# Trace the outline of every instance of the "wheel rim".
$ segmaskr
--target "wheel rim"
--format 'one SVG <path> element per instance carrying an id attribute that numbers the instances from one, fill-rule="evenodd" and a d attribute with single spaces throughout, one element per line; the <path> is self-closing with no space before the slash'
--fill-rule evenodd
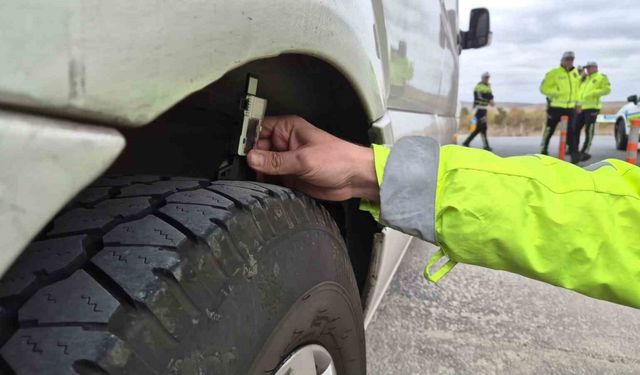
<path id="1" fill-rule="evenodd" d="M 337 375 L 337 373 L 331 356 L 328 351 L 319 345 L 307 345 L 297 350 L 287 357 L 276 373 L 275 375 Z"/>

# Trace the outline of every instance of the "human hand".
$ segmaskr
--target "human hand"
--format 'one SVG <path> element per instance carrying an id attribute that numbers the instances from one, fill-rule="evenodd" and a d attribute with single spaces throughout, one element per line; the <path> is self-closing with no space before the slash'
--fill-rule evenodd
<path id="1" fill-rule="evenodd" d="M 255 149 L 251 150 L 247 157 L 248 165 L 256 171 L 269 175 L 283 176 L 284 184 L 318 199 L 340 201 L 356 197 L 365 198 L 374 201 L 379 201 L 379 189 L 375 172 L 373 151 L 369 148 L 356 145 L 343 140 L 315 127 L 299 116 L 264 117 L 261 133 Z"/>
<path id="2" fill-rule="evenodd" d="M 580 114 L 582 110 L 581 105 L 579 104 L 577 104 L 575 108 L 576 114 Z"/>

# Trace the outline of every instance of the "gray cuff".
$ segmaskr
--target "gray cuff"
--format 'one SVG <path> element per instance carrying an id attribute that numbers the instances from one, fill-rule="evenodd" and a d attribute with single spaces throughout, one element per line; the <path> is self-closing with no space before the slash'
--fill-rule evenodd
<path id="1" fill-rule="evenodd" d="M 394 144 L 386 164 L 380 192 L 381 221 L 384 225 L 432 243 L 436 244 L 435 225 L 435 199 L 439 159 L 439 143 L 433 139 L 426 137 L 404 137 Z"/>

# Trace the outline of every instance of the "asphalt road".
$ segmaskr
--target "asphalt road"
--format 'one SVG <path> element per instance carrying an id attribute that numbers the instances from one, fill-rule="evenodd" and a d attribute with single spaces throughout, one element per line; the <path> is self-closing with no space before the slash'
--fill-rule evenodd
<path id="1" fill-rule="evenodd" d="M 422 277 L 422 270 L 434 247 L 414 239 L 367 332 L 369 375 L 456 374 L 640 374 L 640 311 L 585 297 L 581 295 L 512 274 L 463 265 L 459 265 L 437 285 L 428 284 Z M 539 137 L 503 138 L 489 139 L 495 152 L 504 156 L 537 152 Z M 593 148 L 594 162 L 609 157 L 623 157 L 624 153 L 615 151 L 611 137 L 596 137 Z"/>
<path id="2" fill-rule="evenodd" d="M 512 156 L 526 154 L 534 154 L 540 152 L 540 136 L 531 137 L 490 137 L 489 142 L 495 153 L 502 156 Z M 615 149 L 613 134 L 612 136 L 597 135 L 594 138 L 590 152 L 592 159 L 581 164 L 587 165 L 608 158 L 615 158 L 624 159 L 626 155 L 625 151 L 619 151 Z M 549 147 L 550 155 L 554 156 L 558 156 L 558 137 L 556 136 L 551 139 Z M 471 144 L 472 147 L 482 147 L 481 139 L 478 135 Z M 460 135 L 458 138 L 460 144 L 466 137 L 466 135 Z M 581 147 L 584 140 L 581 138 Z"/>

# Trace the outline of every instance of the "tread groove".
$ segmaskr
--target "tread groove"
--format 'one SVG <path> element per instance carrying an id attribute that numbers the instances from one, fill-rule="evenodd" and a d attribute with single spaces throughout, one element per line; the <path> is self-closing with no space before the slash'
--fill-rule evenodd
<path id="1" fill-rule="evenodd" d="M 167 251 L 176 252 L 176 248 L 172 246 L 162 245 L 146 245 L 136 244 L 116 243 L 107 243 L 104 247 L 117 248 L 121 247 L 128 248 L 132 247 L 143 248 L 149 248 L 167 250 Z"/>
<path id="2" fill-rule="evenodd" d="M 114 280 L 105 272 L 93 263 L 90 260 L 82 269 L 100 285 L 123 306 L 131 309 L 135 309 L 135 300 Z"/>
<path id="3" fill-rule="evenodd" d="M 107 371 L 102 368 L 96 363 L 92 361 L 86 360 L 76 360 L 72 365 L 73 370 L 79 375 L 111 375 Z"/>
<path id="4" fill-rule="evenodd" d="M 184 224 L 168 215 L 159 211 L 155 213 L 155 215 L 180 231 L 198 246 L 203 246 L 208 249 L 209 245 L 205 241 L 197 235 Z M 210 251 L 207 252 L 211 255 L 214 263 L 220 273 L 227 279 L 230 277 L 229 271 L 225 270 L 220 259 Z M 223 221 L 216 219 L 210 219 L 208 220 L 225 232 L 226 229 L 226 234 L 230 236 L 227 228 L 222 225 Z M 243 260 L 247 261 L 231 242 L 234 249 Z M 197 205 L 203 207 L 210 207 L 212 206 Z M 175 249 L 171 249 L 169 250 L 175 251 Z"/>
<path id="5" fill-rule="evenodd" d="M 201 241 L 196 234 L 185 226 L 184 224 L 179 221 L 160 211 L 156 211 L 154 215 L 179 231 L 186 236 L 189 240 L 193 242 L 197 242 Z"/>
<path id="6" fill-rule="evenodd" d="M 245 262 L 249 260 L 246 256 L 243 255 L 236 245 L 234 238 L 229 228 L 226 223 L 218 219 L 213 218 L 209 219 L 220 228 L 224 233 L 227 239 L 224 243 L 224 244 L 228 246 L 230 250 L 234 252 L 234 255 Z M 228 271 L 221 268 L 227 277 L 227 279 L 231 275 Z"/>
<path id="7" fill-rule="evenodd" d="M 84 330 L 91 331 L 108 331 L 108 324 L 104 323 L 94 322 L 72 322 L 50 323 L 38 323 L 35 321 L 22 321 L 20 324 L 20 328 L 35 328 L 58 327 L 79 327 Z"/>
<path id="8" fill-rule="evenodd" d="M 172 334 L 168 328 L 164 326 L 160 320 L 148 307 L 132 298 L 122 287 L 105 272 L 90 261 L 83 269 L 99 284 L 117 300 L 125 308 L 130 312 L 141 317 L 147 322 L 149 327 L 153 329 L 171 342 L 177 343 L 178 339 Z"/>
<path id="9" fill-rule="evenodd" d="M 220 191 L 211 186 L 207 186 L 205 189 L 216 193 L 233 202 L 236 208 L 241 209 L 245 209 L 246 205 L 236 198 L 231 196 L 230 195 Z"/>
<path id="10" fill-rule="evenodd" d="M 178 280 L 174 276 L 172 273 L 165 269 L 159 268 L 155 268 L 151 271 L 158 279 L 166 284 L 170 291 L 174 296 L 188 312 L 192 317 L 206 316 L 184 289 Z"/>

